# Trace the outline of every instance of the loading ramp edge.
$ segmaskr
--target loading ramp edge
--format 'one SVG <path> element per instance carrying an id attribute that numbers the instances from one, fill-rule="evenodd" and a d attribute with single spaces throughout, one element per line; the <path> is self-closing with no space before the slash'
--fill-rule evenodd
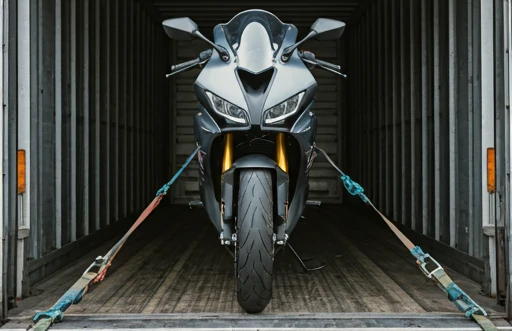
<path id="1" fill-rule="evenodd" d="M 335 313 L 260 315 L 234 314 L 206 314 L 92 314 L 88 315 L 76 314 L 66 314 L 66 323 L 57 323 L 52 327 L 57 330 L 75 330 L 87 328 L 89 330 L 149 330 L 185 329 L 194 330 L 249 330 L 257 328 L 259 330 L 277 330 L 306 329 L 313 330 L 324 328 L 335 330 L 408 330 L 421 328 L 421 330 L 482 330 L 474 322 L 456 313 L 426 313 L 414 314 L 392 313 Z M 12 319 L 5 330 L 20 330 L 26 328 L 26 322 L 31 319 L 27 316 Z M 512 330 L 512 327 L 504 319 L 492 318 L 498 330 Z"/>

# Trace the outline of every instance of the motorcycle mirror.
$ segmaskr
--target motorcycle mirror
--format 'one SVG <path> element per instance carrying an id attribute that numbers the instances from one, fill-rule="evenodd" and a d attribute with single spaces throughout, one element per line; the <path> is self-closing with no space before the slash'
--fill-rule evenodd
<path id="1" fill-rule="evenodd" d="M 314 35 L 315 39 L 322 41 L 325 40 L 335 40 L 340 38 L 344 31 L 346 24 L 343 22 L 336 20 L 328 19 L 324 18 L 320 18 L 315 21 L 311 27 L 311 30 L 317 33 Z"/>
<path id="2" fill-rule="evenodd" d="M 168 36 L 172 39 L 177 40 L 191 40 L 196 37 L 201 39 L 212 46 L 219 54 L 221 58 L 224 62 L 228 62 L 230 58 L 229 54 L 224 47 L 215 44 L 207 38 L 200 33 L 197 25 L 194 21 L 187 17 L 182 17 L 180 18 L 175 18 L 166 20 L 162 23 L 164 30 Z"/>
<path id="3" fill-rule="evenodd" d="M 169 19 L 165 20 L 162 24 L 165 32 L 171 39 L 178 40 L 191 40 L 195 37 L 194 33 L 199 30 L 197 24 L 188 17 L 177 18 Z"/>
<path id="4" fill-rule="evenodd" d="M 287 62 L 294 50 L 300 46 L 304 42 L 314 37 L 316 39 L 321 41 L 328 40 L 334 40 L 340 38 L 345 28 L 345 23 L 340 21 L 330 19 L 320 18 L 314 22 L 308 35 L 301 40 L 292 45 L 287 47 L 283 52 L 281 58 L 282 62 Z"/>

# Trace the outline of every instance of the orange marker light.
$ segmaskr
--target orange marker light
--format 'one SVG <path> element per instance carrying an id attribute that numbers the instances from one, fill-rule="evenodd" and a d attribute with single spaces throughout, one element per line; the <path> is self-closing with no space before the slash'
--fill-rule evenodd
<path id="1" fill-rule="evenodd" d="M 18 150 L 17 154 L 18 164 L 17 162 L 18 168 L 17 166 L 18 178 L 18 194 L 23 194 L 26 190 L 26 165 L 25 150 Z"/>
<path id="2" fill-rule="evenodd" d="M 487 189 L 489 193 L 494 193 L 496 189 L 495 167 L 495 149 L 493 148 L 488 148 L 487 151 Z"/>

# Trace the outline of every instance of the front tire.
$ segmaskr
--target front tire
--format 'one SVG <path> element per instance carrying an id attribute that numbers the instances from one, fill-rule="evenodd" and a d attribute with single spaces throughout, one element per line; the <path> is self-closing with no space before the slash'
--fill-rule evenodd
<path id="1" fill-rule="evenodd" d="M 241 170 L 240 175 L 240 180 L 238 200 L 237 236 L 235 268 L 236 272 L 236 286 L 238 303 L 248 313 L 258 313 L 264 310 L 272 298 L 272 279 L 274 252 L 273 235 L 273 190 L 271 173 L 266 170 Z"/>

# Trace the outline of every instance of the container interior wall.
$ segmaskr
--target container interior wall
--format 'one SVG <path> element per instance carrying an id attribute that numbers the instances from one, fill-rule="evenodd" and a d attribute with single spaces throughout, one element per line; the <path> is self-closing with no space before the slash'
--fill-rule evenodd
<path id="1" fill-rule="evenodd" d="M 510 105 L 512 94 L 511 74 L 512 66 L 512 57 L 509 50 L 512 44 L 512 8 L 509 0 L 504 3 L 504 21 L 505 33 L 504 40 L 505 40 L 503 53 L 504 55 L 504 91 L 506 104 Z M 503 149 L 504 161 L 502 172 L 506 174 L 512 174 L 512 117 L 506 106 L 502 111 L 501 116 L 505 119 L 503 125 L 503 136 L 501 141 L 501 145 Z M 512 235 L 512 184 L 507 175 L 501 178 L 508 178 L 502 184 L 504 187 L 504 211 L 502 211 L 505 215 L 503 220 L 504 224 L 505 236 L 511 239 Z M 512 289 L 509 285 L 507 288 L 507 316 L 512 317 Z M 510 265 L 512 265 L 512 254 L 505 254 L 506 262 L 510 271 Z M 505 252 L 510 252 L 512 248 L 510 240 L 505 240 Z M 512 280 L 512 273 L 509 271 L 506 278 L 506 284 L 510 284 Z"/>
<path id="2" fill-rule="evenodd" d="M 123 220 L 132 218 L 141 212 L 167 177 L 169 150 L 167 146 L 168 124 L 168 98 L 165 77 L 167 62 L 167 39 L 159 24 L 145 10 L 140 2 L 116 0 L 53 0 L 30 1 L 31 49 L 30 172 L 30 233 L 25 257 L 29 261 L 25 272 L 30 282 L 35 282 L 70 262 L 74 256 L 72 251 L 86 250 L 106 232 L 99 229 L 113 229 Z"/>
<path id="3" fill-rule="evenodd" d="M 167 80 L 163 77 L 171 65 L 192 59 L 209 46 L 201 42 L 170 42 L 163 32 L 160 22 L 142 1 L 104 0 L 30 1 L 30 103 L 30 235 L 26 243 L 26 278 L 30 283 L 40 280 L 73 260 L 80 249 L 86 250 L 123 220 L 137 216 L 168 176 L 179 168 L 193 148 L 192 118 L 197 108 L 193 87 L 198 68 Z M 318 142 L 349 175 L 361 184 L 377 207 L 394 220 L 426 236 L 478 259 L 485 260 L 488 248 L 482 229 L 482 201 L 490 198 L 482 194 L 482 112 L 480 108 L 479 43 L 478 1 L 395 0 L 391 1 L 367 1 L 363 9 L 352 15 L 342 40 L 337 42 L 309 42 L 306 46 L 322 60 L 340 64 L 348 74 L 347 81 L 320 70 L 313 71 L 319 87 L 314 110 L 319 119 Z M 319 159 L 311 173 L 311 199 L 339 203 L 343 194 L 337 173 Z M 307 6 L 287 14 L 288 6 L 281 4 L 274 13 L 284 21 L 294 23 L 303 36 L 317 17 L 331 17 L 328 4 L 306 17 Z M 173 203 L 185 203 L 198 198 L 197 166 L 193 163 L 172 190 Z M 216 6 L 216 11 L 196 13 L 205 22 L 219 22 L 218 13 L 230 18 L 241 10 L 231 8 L 232 15 Z M 200 25 L 201 30 L 208 38 L 213 25 Z"/>
<path id="4" fill-rule="evenodd" d="M 470 255 L 482 259 L 486 254 L 485 240 L 482 230 L 482 199 L 490 199 L 482 194 L 481 112 L 479 100 L 478 25 L 474 23 L 479 14 L 477 2 L 461 0 L 448 1 L 436 0 L 431 1 L 398 0 L 394 1 L 373 1 L 346 33 L 349 81 L 349 105 L 344 135 L 347 141 L 347 172 L 360 182 L 375 205 L 394 220 L 416 231 Z"/>

